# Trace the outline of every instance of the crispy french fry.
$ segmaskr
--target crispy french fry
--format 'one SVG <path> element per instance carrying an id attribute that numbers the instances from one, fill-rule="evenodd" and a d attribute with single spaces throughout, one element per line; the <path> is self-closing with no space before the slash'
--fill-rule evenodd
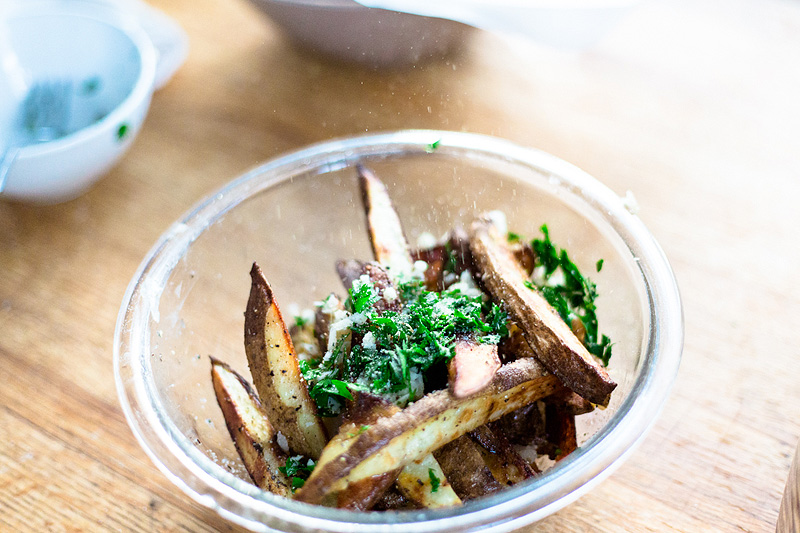
<path id="1" fill-rule="evenodd" d="M 319 349 L 321 348 L 315 335 L 315 327 L 313 322 L 309 321 L 302 324 L 294 324 L 289 329 L 290 337 L 298 359 L 318 359 L 325 353 Z"/>
<path id="2" fill-rule="evenodd" d="M 292 452 L 314 458 L 318 458 L 327 441 L 325 429 L 317 414 L 316 406 L 309 396 L 307 386 L 300 371 L 293 344 L 270 286 L 258 265 L 254 263 L 251 272 L 252 284 L 245 315 L 245 349 L 254 383 L 260 398 L 274 427 L 284 435 Z"/>
<path id="3" fill-rule="evenodd" d="M 572 391 L 567 389 L 563 391 L 552 395 L 543 399 L 544 404 L 553 404 L 558 405 L 560 409 L 569 414 L 576 416 L 588 413 L 594 411 L 594 405 L 582 397 Z"/>
<path id="4" fill-rule="evenodd" d="M 248 472 L 256 485 L 264 490 L 287 497 L 290 493 L 287 477 L 278 469 L 286 463 L 286 453 L 276 444 L 276 434 L 254 390 L 245 379 L 226 364 L 212 357 L 212 383 L 229 432 Z"/>
<path id="5" fill-rule="evenodd" d="M 357 165 L 359 184 L 366 214 L 366 218 L 371 244 L 376 261 L 386 268 L 393 277 L 411 272 L 413 265 L 408 244 L 406 239 L 398 216 L 394 208 L 385 185 L 368 169 L 361 165 Z"/>
<path id="6" fill-rule="evenodd" d="M 547 441 L 544 419 L 544 402 L 540 400 L 517 410 L 507 414 L 496 421 L 491 423 L 491 427 L 498 427 L 512 444 L 523 446 L 533 445 L 536 446 Z"/>
<path id="7" fill-rule="evenodd" d="M 453 488 L 449 477 L 445 473 L 437 460 L 431 453 L 419 460 L 410 462 L 401 470 L 395 482 L 396 489 L 409 500 L 424 508 L 438 508 L 449 507 L 461 504 L 461 500 Z M 439 484 L 435 489 L 432 483 L 431 476 L 437 480 Z"/>
<path id="8" fill-rule="evenodd" d="M 564 458 L 577 448 L 577 438 L 575 420 L 575 415 L 569 412 L 563 405 L 555 403 L 547 403 L 545 413 L 545 426 L 548 442 L 545 446 L 540 446 L 538 451 L 549 455 L 551 459 L 558 461 Z"/>
<path id="9" fill-rule="evenodd" d="M 323 465 L 318 465 L 304 486 L 296 495 L 297 499 L 310 503 L 320 503 L 329 492 L 338 492 L 354 482 L 399 468 L 419 459 L 467 432 L 560 389 L 562 385 L 556 377 L 546 372 L 538 362 L 532 359 L 522 359 L 501 367 L 490 386 L 484 392 L 465 399 L 456 399 L 446 390 L 431 393 L 392 416 L 381 418 L 360 435 L 345 451 Z"/>
<path id="10" fill-rule="evenodd" d="M 425 288 L 430 291 L 439 292 L 444 289 L 444 270 L 447 260 L 447 251 L 445 245 L 438 245 L 431 248 L 416 250 L 411 250 L 411 258 L 415 261 L 424 261 L 428 266 L 424 273 L 424 278 Z"/>
<path id="11" fill-rule="evenodd" d="M 563 381 L 565 385 L 587 399 L 597 404 L 606 406 L 616 385 L 605 370 L 593 357 L 548 303 L 536 290 L 532 290 L 525 285 L 526 278 L 518 263 L 505 246 L 490 218 L 482 217 L 472 223 L 470 237 L 471 251 L 484 284 L 493 297 L 504 305 L 511 316 L 521 328 L 526 341 L 535 349 L 537 356 L 546 367 Z"/>
<path id="12" fill-rule="evenodd" d="M 466 435 L 462 435 L 435 451 L 434 455 L 449 479 L 454 491 L 461 499 L 466 501 L 484 496 L 502 489 L 503 485 L 498 482 L 487 465 L 481 453 L 480 446 Z"/>
<path id="13" fill-rule="evenodd" d="M 410 510 L 419 509 L 420 507 L 400 493 L 394 485 L 388 489 L 374 505 L 373 510 L 379 511 L 402 510 Z"/>
<path id="14" fill-rule="evenodd" d="M 381 417 L 393 414 L 400 410 L 397 406 L 379 397 L 359 392 L 353 392 L 353 400 L 348 402 L 341 432 L 336 437 L 342 441 L 352 443 L 359 434 L 365 431 Z M 400 472 L 399 468 L 379 475 L 368 477 L 348 486 L 336 495 L 336 507 L 354 510 L 368 510 L 380 499 L 383 494 L 396 480 Z M 327 463 L 330 456 L 326 454 L 325 458 Z"/>
<path id="15" fill-rule="evenodd" d="M 483 458 L 495 478 L 503 485 L 511 485 L 535 476 L 535 470 L 511 445 L 501 428 L 496 421 L 480 427 L 467 434 L 481 446 Z"/>
<path id="16" fill-rule="evenodd" d="M 349 290 L 355 281 L 365 275 L 367 276 L 377 292 L 379 299 L 374 305 L 376 311 L 380 313 L 384 312 L 388 310 L 397 311 L 401 308 L 402 304 L 394 283 L 388 271 L 383 266 L 376 262 L 364 262 L 353 260 L 347 261 L 338 261 L 336 267 L 344 286 Z"/>
<path id="17" fill-rule="evenodd" d="M 489 386 L 495 374 L 501 365 L 497 350 L 497 346 L 492 344 L 482 344 L 471 338 L 460 338 L 456 340 L 455 354 L 448 364 L 448 373 L 449 389 L 454 398 L 465 398 L 479 392 Z"/>
<path id="18" fill-rule="evenodd" d="M 400 494 L 418 507 L 436 508 L 460 504 L 460 499 L 453 491 L 445 475 L 432 455 L 428 455 L 419 461 L 375 476 L 368 477 L 346 487 L 334 495 L 328 495 L 321 503 L 334 503 L 337 507 L 355 510 L 368 510 L 379 501 L 386 490 L 394 483 Z M 390 416 L 400 411 L 398 407 L 376 396 L 356 392 L 352 401 L 348 402 L 346 418 L 337 435 L 333 437 L 322 453 L 316 468 L 321 468 L 347 452 L 359 435 L 366 431 L 381 418 Z M 430 471 L 441 483 L 435 492 L 431 488 Z"/>

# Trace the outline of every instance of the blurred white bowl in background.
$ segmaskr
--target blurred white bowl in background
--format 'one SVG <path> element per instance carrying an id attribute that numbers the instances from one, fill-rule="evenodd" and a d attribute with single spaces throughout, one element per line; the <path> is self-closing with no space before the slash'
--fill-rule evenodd
<path id="1" fill-rule="evenodd" d="M 127 150 L 140 129 L 147 113 L 154 88 L 173 72 L 159 71 L 159 52 L 149 34 L 143 29 L 136 12 L 123 10 L 109 2 L 83 1 L 34 1 L 5 4 L 0 11 L 0 151 L 11 145 L 22 145 L 7 174 L 2 195 L 10 199 L 51 203 L 71 199 L 79 195 L 111 169 Z M 53 140 L 32 144 L 21 109 L 31 86 L 50 82 L 68 84 L 70 88 L 68 114 L 63 134 Z M 173 49 L 185 48 L 184 36 L 175 34 Z M 177 55 L 170 56 L 174 68 Z"/>
<path id="2" fill-rule="evenodd" d="M 464 42 L 470 28 L 458 22 L 366 7 L 352 0 L 250 0 L 253 4 L 263 11 L 293 39 L 306 48 L 339 60 L 355 62 L 372 67 L 398 67 L 412 65 L 428 60 L 443 57 L 454 51 Z"/>

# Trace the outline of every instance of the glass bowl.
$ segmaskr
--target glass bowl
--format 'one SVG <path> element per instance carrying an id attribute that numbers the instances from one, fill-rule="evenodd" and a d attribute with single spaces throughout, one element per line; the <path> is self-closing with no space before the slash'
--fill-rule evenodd
<path id="1" fill-rule="evenodd" d="M 234 522 L 256 531 L 305 531 L 368 532 L 507 531 L 541 519 L 580 497 L 619 466 L 655 421 L 678 371 L 683 342 L 683 323 L 679 292 L 671 269 L 659 245 L 622 199 L 585 172 L 549 154 L 483 135 L 435 131 L 402 131 L 344 139 L 318 144 L 257 167 L 207 198 L 167 230 L 143 261 L 122 302 L 115 333 L 115 372 L 122 407 L 134 434 L 159 469 L 188 495 Z M 579 417 L 579 449 L 538 477 L 460 507 L 443 510 L 388 512 L 354 512 L 304 504 L 265 493 L 250 483 L 229 436 L 211 386 L 209 355 L 222 359 L 249 377 L 243 343 L 243 315 L 249 292 L 249 270 L 254 260 L 260 264 L 284 309 L 307 307 L 340 286 L 333 262 L 345 258 L 371 259 L 354 166 L 363 162 L 386 182 L 410 242 L 426 231 L 438 236 L 458 223 L 466 224 L 478 212 L 500 209 L 507 214 L 509 229 L 530 238 L 540 236 L 539 227 L 546 222 L 554 243 L 569 250 L 572 260 L 597 283 L 599 328 L 615 342 L 609 370 L 618 385 L 609 408 Z M 605 260 L 601 273 L 594 270 L 598 259 Z"/>

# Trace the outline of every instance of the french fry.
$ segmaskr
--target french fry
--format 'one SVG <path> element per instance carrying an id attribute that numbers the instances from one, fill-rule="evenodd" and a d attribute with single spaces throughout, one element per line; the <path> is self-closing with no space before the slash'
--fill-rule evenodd
<path id="1" fill-rule="evenodd" d="M 337 262 L 337 270 L 345 287 L 349 290 L 355 281 L 365 275 L 367 276 L 377 292 L 379 299 L 374 305 L 375 311 L 382 313 L 388 310 L 397 311 L 403 306 L 390 273 L 380 264 L 376 262 L 365 262 L 350 260 Z"/>
<path id="2" fill-rule="evenodd" d="M 533 477 L 536 473 L 533 467 L 519 455 L 509 442 L 500 426 L 498 426 L 496 421 L 480 427 L 467 434 L 481 446 L 484 460 L 497 481 L 504 485 L 511 485 Z"/>
<path id="3" fill-rule="evenodd" d="M 371 244 L 376 261 L 386 268 L 392 277 L 411 272 L 413 265 L 407 240 L 404 235 L 401 223 L 390 198 L 386 187 L 371 171 L 362 165 L 358 165 L 357 168 L 361 193 L 366 215 L 366 220 Z"/>
<path id="4" fill-rule="evenodd" d="M 560 409 L 569 414 L 576 416 L 589 413 L 594 410 L 594 405 L 588 401 L 572 391 L 565 389 L 565 390 L 547 397 L 542 400 L 545 404 L 551 404 L 558 405 Z"/>
<path id="5" fill-rule="evenodd" d="M 296 323 L 289 328 L 290 337 L 298 359 L 318 359 L 325 353 L 320 348 L 317 337 L 315 335 L 315 327 L 313 322 L 309 321 L 301 324 Z"/>
<path id="6" fill-rule="evenodd" d="M 467 436 L 463 435 L 442 446 L 433 453 L 449 480 L 454 490 L 462 500 L 467 501 L 487 495 L 502 489 L 503 485 L 498 482 L 487 465 L 481 453 L 480 446 Z"/>
<path id="7" fill-rule="evenodd" d="M 410 510 L 419 509 L 420 507 L 412 501 L 408 499 L 397 490 L 396 485 L 388 489 L 374 505 L 373 510 L 379 511 L 402 510 Z"/>
<path id="8" fill-rule="evenodd" d="M 355 482 L 399 468 L 419 459 L 467 432 L 560 389 L 562 385 L 556 377 L 546 372 L 538 362 L 532 359 L 522 359 L 501 367 L 491 385 L 481 393 L 465 399 L 456 399 L 446 389 L 431 393 L 392 416 L 381 418 L 360 435 L 345 451 L 323 465 L 318 465 L 302 489 L 296 494 L 296 498 L 307 503 L 320 503 L 329 492 L 338 492 Z"/>
<path id="9" fill-rule="evenodd" d="M 448 383 L 451 394 L 456 398 L 465 398 L 479 392 L 489 386 L 495 374 L 501 365 L 497 350 L 497 345 L 480 343 L 472 338 L 460 338 L 456 341 L 454 357 L 448 362 Z"/>
<path id="10" fill-rule="evenodd" d="M 575 419 L 575 415 L 569 412 L 566 407 L 561 404 L 555 403 L 546 403 L 545 414 L 545 428 L 547 436 L 547 442 L 544 446 L 540 446 L 537 451 L 540 453 L 547 454 L 552 459 L 558 461 L 567 456 L 577 448 L 577 437 Z"/>
<path id="11" fill-rule="evenodd" d="M 359 392 L 354 392 L 352 400 L 348 401 L 342 428 L 335 438 L 339 439 L 344 443 L 353 443 L 358 435 L 367 429 L 381 417 L 393 414 L 400 410 L 397 406 L 379 397 Z M 350 485 L 336 494 L 336 507 L 354 510 L 368 510 L 380 499 L 383 494 L 396 480 L 400 472 L 400 468 L 378 475 L 369 477 Z M 326 463 L 332 455 L 326 454 L 327 448 L 322 452 Z"/>
<path id="12" fill-rule="evenodd" d="M 212 357 L 212 383 L 229 432 L 247 470 L 256 485 L 265 490 L 284 497 L 290 495 L 288 480 L 279 468 L 284 466 L 287 458 L 285 452 L 275 443 L 276 432 L 270 423 L 255 391 L 245 379 L 226 364 Z"/>
<path id="13" fill-rule="evenodd" d="M 510 443 L 521 446 L 527 446 L 531 445 L 536 446 L 547 441 L 544 419 L 544 413 L 545 407 L 543 401 L 539 400 L 510 413 L 491 423 L 492 428 L 497 427 L 501 430 Z"/>
<path id="14" fill-rule="evenodd" d="M 410 462 L 403 467 L 395 482 L 396 489 L 410 501 L 423 508 L 440 508 L 449 507 L 461 504 L 461 500 L 455 491 L 450 480 L 450 476 L 446 475 L 437 459 L 431 453 L 419 460 Z M 431 477 L 438 481 L 438 487 L 434 487 Z"/>
<path id="15" fill-rule="evenodd" d="M 388 488 L 394 483 L 399 493 L 417 506 L 431 508 L 453 506 L 461 503 L 435 459 L 430 454 L 419 461 L 375 476 L 368 477 L 346 487 L 334 495 L 330 495 L 320 503 L 335 503 L 337 507 L 355 510 L 367 510 L 377 503 Z M 339 432 L 329 443 L 323 451 L 316 468 L 321 468 L 348 451 L 359 435 L 366 431 L 381 418 L 390 416 L 400 411 L 399 407 L 378 397 L 364 393 L 354 392 L 352 401 L 348 402 L 348 409 Z M 440 484 L 436 491 L 432 490 L 430 472 L 436 477 Z"/>
<path id="16" fill-rule="evenodd" d="M 245 314 L 245 349 L 254 383 L 269 418 L 275 428 L 285 436 L 292 453 L 304 455 L 314 459 L 318 458 L 327 441 L 325 429 L 317 414 L 316 406 L 309 396 L 307 386 L 299 368 L 293 344 L 270 286 L 258 265 L 254 263 L 251 272 L 252 284 Z"/>
<path id="17" fill-rule="evenodd" d="M 595 404 L 607 406 L 612 392 L 616 386 L 605 370 L 585 348 L 570 329 L 540 294 L 525 285 L 526 278 L 517 261 L 504 245 L 494 225 L 488 217 L 481 217 L 472 224 L 470 235 L 471 250 L 483 283 L 495 299 L 503 305 L 522 330 L 525 340 L 534 349 L 539 360 L 568 387 Z"/>

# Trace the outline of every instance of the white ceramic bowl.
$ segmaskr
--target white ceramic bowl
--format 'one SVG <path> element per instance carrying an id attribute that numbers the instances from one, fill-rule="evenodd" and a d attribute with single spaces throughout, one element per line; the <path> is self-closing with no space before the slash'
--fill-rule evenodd
<path id="1" fill-rule="evenodd" d="M 19 112 L 27 93 L 34 84 L 45 82 L 69 82 L 71 95 L 66 134 L 54 140 L 22 147 L 9 171 L 2 195 L 13 199 L 52 202 L 67 200 L 79 195 L 111 168 L 129 147 L 144 121 L 150 102 L 156 74 L 157 54 L 152 42 L 135 20 L 110 6 L 84 2 L 32 2 L 16 3 L 2 10 L 0 22 L 0 145 L 3 149 L 17 138 L 21 138 L 24 125 Z"/>
<path id="2" fill-rule="evenodd" d="M 372 67 L 398 67 L 416 64 L 422 61 L 443 57 L 454 50 L 465 41 L 469 27 L 454 21 L 365 7 L 352 0 L 251 0 L 253 4 L 262 10 L 292 38 L 306 48 L 340 60 L 359 63 Z"/>

